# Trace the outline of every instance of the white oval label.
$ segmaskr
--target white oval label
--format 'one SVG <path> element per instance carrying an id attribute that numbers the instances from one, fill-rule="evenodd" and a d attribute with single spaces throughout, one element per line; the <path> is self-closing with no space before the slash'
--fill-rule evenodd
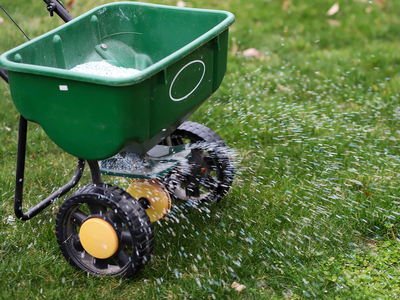
<path id="1" fill-rule="evenodd" d="M 195 60 L 190 62 L 181 68 L 180 70 L 175 76 L 171 84 L 169 91 L 169 95 L 171 100 L 176 101 L 180 101 L 185 99 L 189 97 L 198 87 L 201 83 L 204 77 L 206 69 L 204 62 L 200 60 Z M 184 96 L 179 98 L 176 98 L 172 96 L 172 89 L 176 80 L 183 70 L 184 70 L 191 65 L 196 63 L 200 63 L 203 67 L 203 73 L 199 81 L 195 87 L 188 93 Z"/>

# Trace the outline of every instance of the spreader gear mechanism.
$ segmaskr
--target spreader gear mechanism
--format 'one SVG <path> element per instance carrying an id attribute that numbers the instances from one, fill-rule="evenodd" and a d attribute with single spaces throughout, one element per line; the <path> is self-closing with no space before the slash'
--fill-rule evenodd
<path id="1" fill-rule="evenodd" d="M 219 136 L 213 131 L 207 127 L 201 124 L 189 121 L 184 123 L 169 137 L 163 141 L 163 145 L 173 146 L 185 144 L 187 148 L 191 149 L 191 154 L 187 163 L 176 168 L 161 180 L 171 194 L 176 198 L 194 203 L 202 203 L 209 204 L 220 201 L 227 193 L 231 187 L 234 175 L 234 168 L 230 150 Z"/>
<path id="2" fill-rule="evenodd" d="M 133 181 L 130 185 L 127 190 L 128 193 L 138 200 L 138 201 L 146 211 L 149 217 L 151 222 L 156 222 L 166 217 L 171 209 L 171 201 L 169 193 L 166 189 L 158 180 L 154 179 L 138 179 Z"/>

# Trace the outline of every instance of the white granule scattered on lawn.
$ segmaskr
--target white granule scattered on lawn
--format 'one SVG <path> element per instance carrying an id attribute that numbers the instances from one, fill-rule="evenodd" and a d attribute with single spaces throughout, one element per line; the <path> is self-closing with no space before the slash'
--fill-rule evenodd
<path id="1" fill-rule="evenodd" d="M 133 68 L 128 68 L 118 67 L 114 66 L 109 63 L 104 61 L 99 62 L 89 62 L 79 65 L 78 65 L 70 70 L 73 71 L 87 74 L 104 76 L 109 77 L 119 78 L 132 76 L 141 71 Z"/>

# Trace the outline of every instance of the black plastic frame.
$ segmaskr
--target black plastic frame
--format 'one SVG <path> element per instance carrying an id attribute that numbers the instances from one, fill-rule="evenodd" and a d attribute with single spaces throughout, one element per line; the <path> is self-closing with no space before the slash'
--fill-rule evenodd
<path id="1" fill-rule="evenodd" d="M 21 115 L 19 119 L 18 144 L 17 156 L 16 177 L 15 189 L 14 210 L 16 217 L 21 220 L 28 220 L 32 218 L 59 199 L 77 185 L 82 176 L 85 165 L 85 160 L 81 159 L 78 159 L 77 168 L 71 180 L 45 199 L 24 213 L 23 210 L 23 193 L 26 151 L 27 139 L 28 121 Z M 52 17 L 54 12 L 62 19 L 66 22 L 70 22 L 73 18 L 59 0 L 43 0 L 47 5 L 47 9 Z M 96 184 L 102 183 L 102 180 L 98 162 L 89 160 L 88 163 L 90 169 L 92 182 Z M 3 68 L 0 67 L 0 77 L 9 83 L 7 71 Z"/>
<path id="2" fill-rule="evenodd" d="M 83 173 L 85 161 L 81 159 L 78 160 L 78 165 L 75 174 L 69 182 L 45 199 L 30 209 L 25 214 L 23 211 L 23 190 L 24 180 L 25 162 L 26 154 L 27 132 L 28 121 L 22 116 L 20 116 L 19 124 L 18 147 L 17 156 L 16 179 L 15 189 L 14 210 L 16 217 L 22 220 L 29 220 L 35 216 L 68 192 L 78 183 Z"/>
<path id="3" fill-rule="evenodd" d="M 8 79 L 8 75 L 7 72 L 4 68 L 0 67 L 0 77 L 5 81 L 8 83 L 9 83 Z"/>
<path id="4" fill-rule="evenodd" d="M 47 5 L 47 9 L 49 12 L 51 17 L 52 17 L 54 12 L 64 21 L 67 22 L 71 21 L 73 18 L 69 13 L 68 11 L 62 3 L 61 1 L 57 0 L 44 0 L 44 1 Z"/>

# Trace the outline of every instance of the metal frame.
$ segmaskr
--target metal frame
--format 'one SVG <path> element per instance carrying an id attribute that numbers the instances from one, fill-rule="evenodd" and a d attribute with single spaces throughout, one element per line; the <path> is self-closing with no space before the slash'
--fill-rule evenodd
<path id="1" fill-rule="evenodd" d="M 5 81 L 8 83 L 9 83 L 8 78 L 7 72 L 4 68 L 0 67 L 0 77 Z"/>
<path id="2" fill-rule="evenodd" d="M 25 162 L 26 154 L 27 132 L 27 127 L 28 121 L 22 116 L 20 116 L 19 124 L 18 141 L 16 176 L 15 191 L 14 208 L 15 216 L 21 220 L 29 220 L 35 216 L 68 192 L 78 183 L 83 173 L 85 161 L 81 159 L 78 160 L 78 165 L 75 174 L 69 182 L 54 193 L 29 210 L 25 214 L 23 211 L 23 190 L 24 180 Z"/>
<path id="3" fill-rule="evenodd" d="M 14 209 L 16 217 L 24 221 L 32 218 L 59 199 L 77 185 L 83 173 L 85 165 L 85 160 L 81 159 L 78 159 L 77 168 L 71 180 L 48 197 L 24 213 L 23 210 L 23 191 L 25 167 L 26 150 L 27 140 L 27 133 L 28 121 L 21 115 L 19 120 L 18 143 L 17 158 L 16 175 Z M 73 18 L 64 6 L 59 0 L 43 0 L 47 5 L 47 9 L 52 17 L 54 12 L 63 20 L 67 22 L 71 21 Z M 96 184 L 102 183 L 101 175 L 98 163 L 97 161 L 87 161 L 90 169 L 92 182 Z M 0 77 L 8 83 L 8 75 L 5 69 L 0 67 Z"/>

